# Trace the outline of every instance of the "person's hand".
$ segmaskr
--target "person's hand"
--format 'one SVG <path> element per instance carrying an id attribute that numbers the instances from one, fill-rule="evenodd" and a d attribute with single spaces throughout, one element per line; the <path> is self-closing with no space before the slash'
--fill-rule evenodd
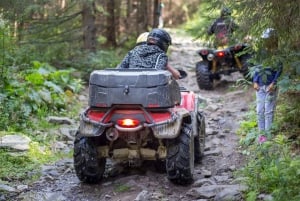
<path id="1" fill-rule="evenodd" d="M 177 81 L 180 77 L 181 76 L 179 71 L 176 69 L 174 69 L 173 73 L 172 71 L 173 76 Z"/>
<path id="2" fill-rule="evenodd" d="M 267 88 L 266 90 L 267 92 L 271 92 L 275 90 L 276 87 L 274 83 L 272 82 Z"/>
<path id="3" fill-rule="evenodd" d="M 171 73 L 174 79 L 177 80 L 180 78 L 180 72 L 179 71 L 168 64 L 167 65 L 167 71 L 168 69 Z"/>
<path id="4" fill-rule="evenodd" d="M 259 87 L 258 83 L 255 82 L 253 85 L 253 88 L 258 91 L 260 87 Z"/>

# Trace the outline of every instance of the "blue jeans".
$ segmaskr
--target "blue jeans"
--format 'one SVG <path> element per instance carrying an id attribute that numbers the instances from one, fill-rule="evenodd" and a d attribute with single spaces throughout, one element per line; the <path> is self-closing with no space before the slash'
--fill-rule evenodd
<path id="1" fill-rule="evenodd" d="M 266 92 L 267 86 L 260 86 L 260 88 L 256 93 L 257 109 L 256 107 L 257 112 L 258 124 L 259 131 L 269 130 L 271 128 L 274 117 L 274 113 L 276 104 L 276 100 L 278 92 L 278 90 L 277 89 L 270 92 Z"/>

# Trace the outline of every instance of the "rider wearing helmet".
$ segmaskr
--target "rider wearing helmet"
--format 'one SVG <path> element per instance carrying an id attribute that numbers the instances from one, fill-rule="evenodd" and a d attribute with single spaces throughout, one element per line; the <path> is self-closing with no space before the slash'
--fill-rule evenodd
<path id="1" fill-rule="evenodd" d="M 149 34 L 147 40 L 147 44 L 151 45 L 155 45 L 159 47 L 159 48 L 165 52 L 167 52 L 169 45 L 171 45 L 171 38 L 170 36 L 165 30 L 161 29 L 153 29 Z"/>
<path id="2" fill-rule="evenodd" d="M 215 46 L 223 46 L 228 44 L 231 36 L 234 31 L 237 27 L 237 25 L 231 17 L 231 13 L 232 13 L 230 9 L 226 7 L 223 7 L 220 13 L 220 17 L 215 20 L 209 28 L 207 32 L 209 36 L 210 35 L 215 34 Z"/>
<path id="3" fill-rule="evenodd" d="M 166 54 L 166 48 L 161 48 L 161 44 L 166 44 L 170 45 L 171 43 L 171 38 L 169 34 L 164 30 L 160 29 L 153 29 L 149 34 L 147 38 L 147 44 L 141 45 L 136 46 L 135 48 L 128 52 L 128 53 L 123 60 L 118 68 L 155 68 L 161 70 L 166 70 L 166 65 L 168 61 L 168 58 Z"/>
<path id="4" fill-rule="evenodd" d="M 282 62 L 277 62 L 271 66 L 267 66 L 259 65 L 255 70 L 253 78 L 253 87 L 256 91 L 256 99 L 257 104 L 256 106 L 258 122 L 258 129 L 261 131 L 269 130 L 271 128 L 274 116 L 274 112 L 276 104 L 276 100 L 278 92 L 276 85 L 278 79 L 281 74 L 282 70 Z M 275 54 L 278 47 L 278 36 L 275 29 L 269 28 L 262 33 L 261 37 L 261 41 L 263 48 L 259 53 L 261 57 L 272 56 Z"/>
<path id="5" fill-rule="evenodd" d="M 151 68 L 155 68 L 159 70 L 169 70 L 172 74 L 175 79 L 177 79 L 180 77 L 180 73 L 175 69 L 168 65 L 168 58 L 166 54 L 168 48 L 171 43 L 171 38 L 168 32 L 162 29 L 158 29 L 156 28 L 149 32 L 142 33 L 137 39 L 136 43 L 136 47 L 130 51 L 128 53 L 125 57 L 121 63 L 118 68 L 145 68 L 143 69 Z"/>

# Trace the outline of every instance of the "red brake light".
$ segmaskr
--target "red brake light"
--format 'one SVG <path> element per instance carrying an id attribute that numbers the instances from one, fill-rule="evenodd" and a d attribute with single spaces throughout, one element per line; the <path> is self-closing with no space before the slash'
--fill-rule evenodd
<path id="1" fill-rule="evenodd" d="M 224 57 L 225 56 L 225 52 L 224 51 L 220 51 L 216 53 L 216 56 L 219 57 Z"/>
<path id="2" fill-rule="evenodd" d="M 137 127 L 140 123 L 140 121 L 139 120 L 131 119 L 119 119 L 118 121 L 117 119 L 117 124 L 122 127 L 128 128 L 132 128 Z"/>

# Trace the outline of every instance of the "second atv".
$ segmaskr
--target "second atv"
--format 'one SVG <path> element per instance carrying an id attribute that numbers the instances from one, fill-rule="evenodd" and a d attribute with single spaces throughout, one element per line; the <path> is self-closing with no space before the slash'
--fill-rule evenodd
<path id="1" fill-rule="evenodd" d="M 246 44 L 238 44 L 222 49 L 203 48 L 197 52 L 201 57 L 203 59 L 196 64 L 196 71 L 197 83 L 200 89 L 209 90 L 213 90 L 213 80 L 221 80 L 221 75 L 229 75 L 234 72 L 240 72 L 246 77 L 248 73 L 249 66 L 248 62 L 252 55 L 246 51 L 249 50 L 249 46 Z"/>

